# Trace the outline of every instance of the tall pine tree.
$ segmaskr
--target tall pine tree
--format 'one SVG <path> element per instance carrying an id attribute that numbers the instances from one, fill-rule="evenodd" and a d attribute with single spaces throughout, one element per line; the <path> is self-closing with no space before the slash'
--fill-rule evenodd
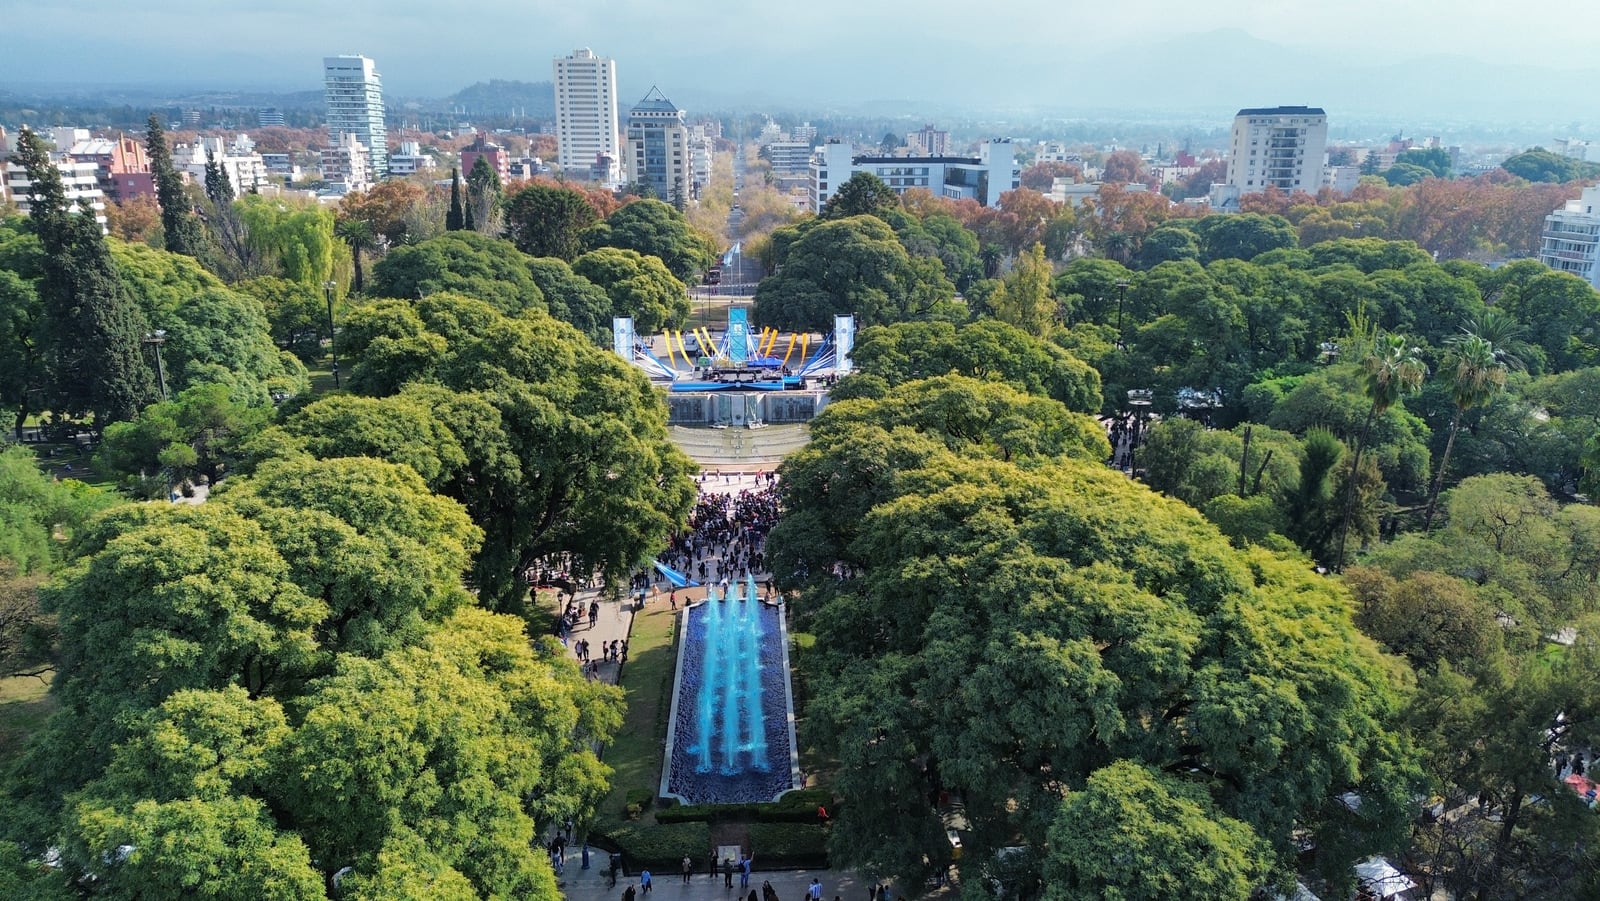
<path id="1" fill-rule="evenodd" d="M 484 155 L 480 155 L 467 176 L 467 228 L 496 234 L 495 220 L 501 204 L 502 186 L 498 174 Z"/>
<path id="2" fill-rule="evenodd" d="M 447 213 L 445 227 L 447 231 L 456 231 L 466 229 L 466 220 L 463 202 L 459 169 L 452 167 L 452 182 L 450 207 Z"/>
<path id="3" fill-rule="evenodd" d="M 110 423 L 132 419 L 154 396 L 154 381 L 142 354 L 142 340 L 147 330 L 145 318 L 123 285 L 99 224 L 86 208 L 76 213 L 68 207 L 59 171 L 39 138 L 29 129 L 21 132 L 16 160 L 28 171 L 30 217 L 43 249 L 44 267 L 39 289 L 42 306 L 40 336 L 46 373 L 46 396 L 52 410 L 71 417 L 93 416 L 93 429 L 101 431 Z"/>
<path id="4" fill-rule="evenodd" d="M 186 191 L 182 177 L 175 170 L 163 130 L 155 114 L 148 119 L 146 145 L 159 205 L 161 209 L 165 248 L 172 252 L 199 258 L 205 249 L 204 231 Z"/>
<path id="5" fill-rule="evenodd" d="M 231 204 L 235 197 L 230 178 L 224 165 L 216 160 L 215 156 L 208 148 L 205 169 L 205 191 L 207 196 L 213 203 L 218 205 Z"/>

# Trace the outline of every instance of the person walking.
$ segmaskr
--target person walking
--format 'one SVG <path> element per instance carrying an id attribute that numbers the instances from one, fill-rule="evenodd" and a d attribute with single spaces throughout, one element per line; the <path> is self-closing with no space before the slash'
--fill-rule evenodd
<path id="1" fill-rule="evenodd" d="M 692 871 L 692 859 L 686 854 L 681 863 L 682 873 L 682 881 L 685 885 L 689 884 Z"/>
<path id="2" fill-rule="evenodd" d="M 819 880 L 814 877 L 811 881 L 807 893 L 808 901 L 821 901 L 822 897 L 822 886 Z"/>
<path id="3" fill-rule="evenodd" d="M 735 862 L 730 858 L 725 858 L 722 865 L 725 889 L 733 889 L 733 874 L 735 866 Z"/>
<path id="4" fill-rule="evenodd" d="M 640 871 L 640 888 L 641 894 L 649 895 L 652 890 L 652 877 L 650 872 L 646 869 Z"/>
<path id="5" fill-rule="evenodd" d="M 740 879 L 740 890 L 749 888 L 749 883 L 752 863 L 751 856 L 747 854 L 742 854 L 739 864 L 741 872 Z M 750 895 L 754 896 L 753 890 Z"/>
<path id="6" fill-rule="evenodd" d="M 718 873 L 718 857 L 715 848 L 712 848 L 708 858 L 708 876 L 714 880 Z"/>

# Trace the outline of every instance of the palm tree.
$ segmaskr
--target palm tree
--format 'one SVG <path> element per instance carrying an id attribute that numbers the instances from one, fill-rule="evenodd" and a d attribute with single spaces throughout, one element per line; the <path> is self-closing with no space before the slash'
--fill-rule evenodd
<path id="1" fill-rule="evenodd" d="M 1444 478 L 1463 416 L 1466 410 L 1484 403 L 1505 387 L 1509 369 L 1521 368 L 1521 360 L 1505 348 L 1516 343 L 1520 334 L 1518 326 L 1503 314 L 1489 309 L 1477 322 L 1469 322 L 1462 335 L 1452 338 L 1445 364 L 1453 370 L 1451 391 L 1455 409 L 1449 434 L 1429 497 L 1424 518 L 1424 532 L 1431 528 Z"/>
<path id="2" fill-rule="evenodd" d="M 364 220 L 351 217 L 338 220 L 335 226 L 335 234 L 349 245 L 352 253 L 354 270 L 352 288 L 354 293 L 361 294 L 364 290 L 364 277 L 363 254 L 376 246 L 377 236 L 371 224 Z"/>
<path id="3" fill-rule="evenodd" d="M 1378 335 L 1371 351 L 1362 361 L 1366 375 L 1366 393 L 1370 401 L 1369 411 L 1358 439 L 1347 484 L 1343 518 L 1335 564 L 1336 571 L 1342 571 L 1347 537 L 1354 504 L 1356 482 L 1359 476 L 1361 460 L 1373 421 L 1406 394 L 1419 387 L 1428 371 L 1420 356 L 1420 349 L 1409 344 L 1403 334 Z"/>

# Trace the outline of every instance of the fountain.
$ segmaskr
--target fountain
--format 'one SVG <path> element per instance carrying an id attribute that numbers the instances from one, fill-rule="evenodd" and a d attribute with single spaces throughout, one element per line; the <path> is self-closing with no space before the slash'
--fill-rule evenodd
<path id="1" fill-rule="evenodd" d="M 797 785 L 798 770 L 788 672 L 786 628 L 781 608 L 760 602 L 754 578 L 748 575 L 725 589 L 709 588 L 706 600 L 685 609 L 680 625 L 680 645 L 661 794 L 684 803 L 730 803 L 771 800 Z"/>

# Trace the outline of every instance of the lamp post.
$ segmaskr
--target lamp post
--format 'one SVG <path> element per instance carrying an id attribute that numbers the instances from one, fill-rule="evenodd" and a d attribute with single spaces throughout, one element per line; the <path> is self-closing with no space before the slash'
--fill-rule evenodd
<path id="1" fill-rule="evenodd" d="M 336 350 L 335 325 L 333 306 L 333 291 L 336 283 L 330 280 L 324 283 L 330 343 L 331 365 L 331 373 L 337 390 L 341 388 L 341 383 Z"/>
<path id="2" fill-rule="evenodd" d="M 158 329 L 145 335 L 142 339 L 142 343 L 153 346 L 158 376 L 158 383 L 163 403 L 168 400 L 161 349 L 166 339 L 166 330 Z"/>
<path id="3" fill-rule="evenodd" d="M 1120 350 L 1126 350 L 1123 328 L 1123 316 L 1124 302 L 1126 291 L 1129 286 L 1129 282 L 1125 280 L 1120 280 L 1115 283 L 1118 293 L 1117 324 L 1117 338 L 1116 347 Z"/>
<path id="4" fill-rule="evenodd" d="M 1137 478 L 1136 455 L 1137 445 L 1139 441 L 1141 424 L 1146 412 L 1153 402 L 1153 391 L 1149 389 L 1130 389 L 1128 393 L 1128 403 L 1132 411 L 1133 422 L 1129 442 L 1129 472 L 1131 477 Z"/>

